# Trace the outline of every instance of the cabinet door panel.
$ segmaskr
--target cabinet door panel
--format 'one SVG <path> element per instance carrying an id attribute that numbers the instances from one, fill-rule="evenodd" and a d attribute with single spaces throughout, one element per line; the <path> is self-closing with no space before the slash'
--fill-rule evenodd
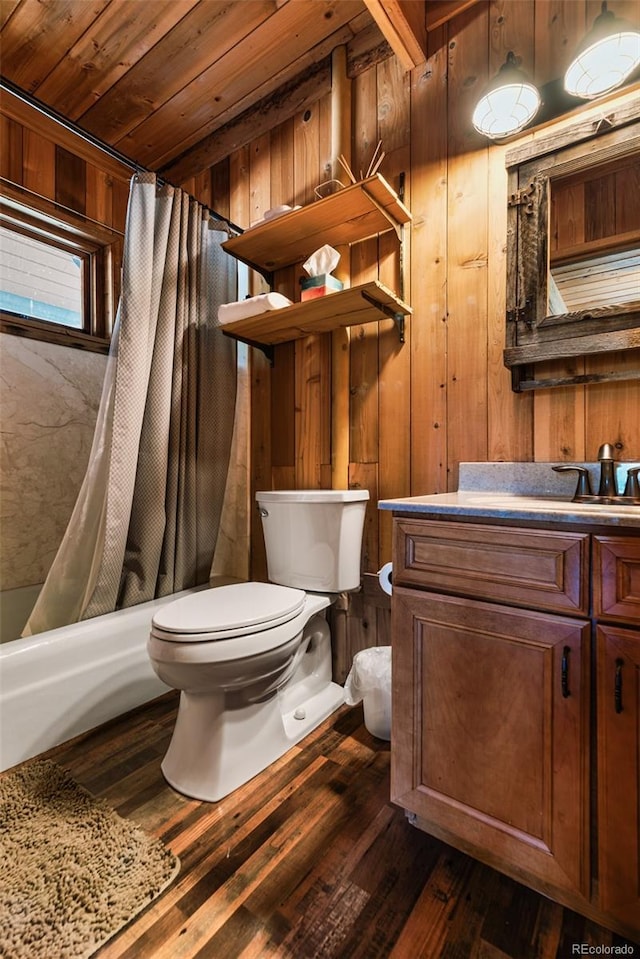
<path id="1" fill-rule="evenodd" d="M 439 521 L 395 519 L 394 583 L 475 597 L 479 599 L 575 615 L 588 615 L 588 536 L 583 533 L 564 532 Z"/>
<path id="2" fill-rule="evenodd" d="M 588 895 L 588 714 L 589 624 L 584 621 L 506 608 L 471 600 L 396 588 L 393 594 L 393 664 L 392 799 L 447 836 L 459 838 L 464 846 L 498 867 L 506 865 L 535 876 L 557 888 Z"/>
<path id="3" fill-rule="evenodd" d="M 640 625 L 640 536 L 629 537 L 613 536 L 593 536 L 594 562 L 594 585 L 593 592 L 594 614 L 598 618 Z"/>
<path id="4" fill-rule="evenodd" d="M 640 632 L 600 625 L 597 629 L 598 680 L 598 825 L 599 847 L 599 895 L 601 908 L 629 924 L 640 936 L 640 641 Z"/>

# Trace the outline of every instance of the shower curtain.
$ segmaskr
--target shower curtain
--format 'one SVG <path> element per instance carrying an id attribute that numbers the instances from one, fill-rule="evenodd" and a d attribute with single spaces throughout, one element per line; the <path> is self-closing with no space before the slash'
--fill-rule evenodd
<path id="1" fill-rule="evenodd" d="M 236 262 L 221 249 L 222 225 L 210 219 L 209 211 L 179 189 L 157 185 L 155 174 L 142 173 L 132 179 L 125 235 L 121 296 L 88 468 L 69 525 L 23 635 L 30 635 L 162 596 L 208 581 L 215 553 L 233 435 L 236 388 L 236 345 L 222 334 L 217 322 L 218 305 L 236 299 Z"/>

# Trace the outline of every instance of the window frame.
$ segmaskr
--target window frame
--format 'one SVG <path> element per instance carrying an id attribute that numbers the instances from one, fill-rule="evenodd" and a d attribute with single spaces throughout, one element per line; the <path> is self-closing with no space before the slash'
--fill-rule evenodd
<path id="1" fill-rule="evenodd" d="M 33 195 L 23 196 L 19 190 L 2 181 L 0 200 L 0 224 L 9 230 L 23 234 L 81 256 L 85 262 L 85 273 L 83 285 L 83 328 L 71 327 L 6 311 L 0 309 L 0 332 L 95 352 L 108 353 L 120 288 L 120 264 L 122 256 L 123 235 L 117 231 L 63 209 L 52 201 Z"/>

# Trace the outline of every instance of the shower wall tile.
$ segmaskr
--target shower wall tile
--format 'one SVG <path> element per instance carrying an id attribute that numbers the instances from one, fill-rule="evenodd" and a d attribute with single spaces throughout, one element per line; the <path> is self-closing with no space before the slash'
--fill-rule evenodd
<path id="1" fill-rule="evenodd" d="M 0 589 L 5 590 L 43 582 L 67 526 L 88 462 L 107 360 L 107 356 L 0 333 Z"/>

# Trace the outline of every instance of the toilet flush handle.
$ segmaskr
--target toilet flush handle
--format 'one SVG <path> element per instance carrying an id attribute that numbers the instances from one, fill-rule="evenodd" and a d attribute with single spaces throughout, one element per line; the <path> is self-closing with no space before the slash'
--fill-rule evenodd
<path id="1" fill-rule="evenodd" d="M 269 515 L 267 509 L 258 505 L 257 510 L 260 516 L 263 517 L 268 517 Z"/>

